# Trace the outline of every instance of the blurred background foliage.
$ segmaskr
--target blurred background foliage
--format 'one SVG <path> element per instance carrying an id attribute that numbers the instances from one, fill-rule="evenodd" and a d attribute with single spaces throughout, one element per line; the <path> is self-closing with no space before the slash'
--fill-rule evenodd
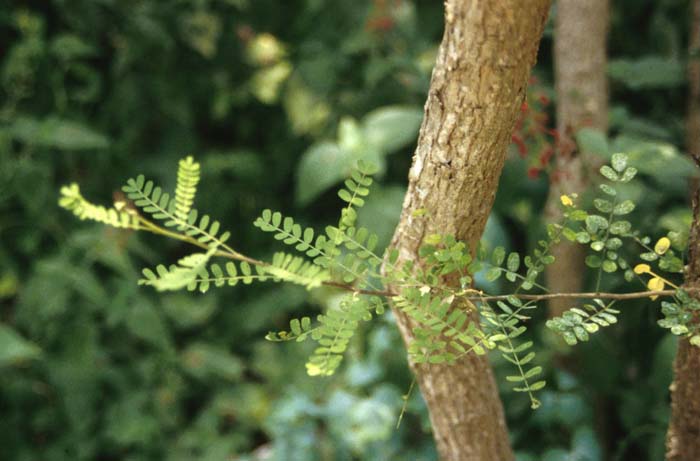
<path id="1" fill-rule="evenodd" d="M 233 230 L 232 242 L 254 256 L 267 257 L 278 247 L 250 225 L 263 207 L 295 214 L 303 224 L 320 226 L 336 219 L 339 202 L 333 190 L 359 157 L 381 165 L 381 177 L 359 219 L 389 241 L 397 221 L 435 55 L 442 31 L 442 4 L 431 0 L 87 0 L 3 1 L 0 5 L 0 435 L 0 458 L 10 460 L 347 460 L 436 460 L 427 414 L 418 392 L 412 392 L 401 428 L 394 428 L 411 380 L 402 342 L 390 316 L 364 327 L 340 373 L 329 379 L 309 378 L 305 372 L 306 345 L 274 345 L 262 339 L 268 330 L 285 327 L 290 316 L 315 312 L 338 300 L 331 291 L 308 298 L 304 290 L 286 286 L 227 288 L 205 294 L 157 294 L 136 285 L 140 266 L 175 260 L 188 250 L 178 243 L 80 223 L 56 206 L 58 187 L 78 180 L 87 198 L 107 204 L 117 197 L 123 180 L 141 172 L 172 188 L 177 159 L 193 152 L 204 165 L 198 205 Z M 551 384 L 542 394 L 543 408 L 533 413 L 523 397 L 502 393 L 519 460 L 661 460 L 675 342 L 655 325 L 658 310 L 641 301 L 624 305 L 622 322 L 569 354 L 535 323 Z M 611 137 L 584 130 L 576 140 L 604 157 L 620 149 L 630 153 L 644 176 L 623 193 L 637 202 L 636 222 L 654 237 L 671 232 L 680 247 L 690 222 L 683 177 L 689 171 L 682 155 L 688 2 L 679 0 L 625 0 L 613 2 L 610 41 Z M 546 167 L 538 163 L 548 142 L 545 136 L 530 136 L 525 154 L 512 147 L 484 241 L 526 252 L 542 233 L 541 211 L 547 192 Z M 543 127 L 552 126 L 552 25 L 545 31 L 529 101 Z M 605 289 L 616 290 L 624 281 L 608 276 Z"/>

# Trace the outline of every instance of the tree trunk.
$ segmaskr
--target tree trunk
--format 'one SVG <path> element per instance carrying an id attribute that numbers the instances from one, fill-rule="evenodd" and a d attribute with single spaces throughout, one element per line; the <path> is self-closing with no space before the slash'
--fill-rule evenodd
<path id="1" fill-rule="evenodd" d="M 687 339 L 683 339 L 679 341 L 674 367 L 674 382 L 671 386 L 672 408 L 671 420 L 667 436 L 667 447 L 666 460 L 671 461 L 700 461 L 700 348 L 691 345 Z M 700 0 L 694 0 L 693 5 L 692 21 L 689 47 L 690 59 L 688 66 L 689 90 L 690 88 L 686 135 L 688 152 L 699 162 L 700 153 Z M 697 181 L 691 184 L 694 217 L 689 239 L 689 263 L 686 275 L 686 286 L 700 287 L 700 210 Z"/>
<path id="2" fill-rule="evenodd" d="M 693 0 L 692 22 L 690 34 L 689 47 L 688 75 L 689 85 L 689 94 L 687 120 L 686 127 L 686 147 L 689 153 L 696 157 L 700 157 L 700 0 Z"/>
<path id="3" fill-rule="evenodd" d="M 605 132 L 607 128 L 607 110 L 606 45 L 608 22 L 608 0 L 558 0 L 555 22 L 555 44 L 554 48 L 555 82 L 557 101 L 557 129 L 562 147 L 569 144 L 576 131 L 583 127 L 591 127 Z M 546 219 L 550 222 L 560 223 L 563 216 L 560 201 L 560 195 L 575 193 L 581 195 L 587 187 L 586 159 L 583 154 L 561 147 L 555 157 L 555 172 L 551 175 L 549 196 L 545 208 Z M 556 261 L 546 269 L 547 286 L 554 292 L 582 292 L 583 283 L 585 246 L 563 241 L 551 248 Z M 550 300 L 550 316 L 558 316 L 571 307 L 569 299 Z"/>
<path id="4" fill-rule="evenodd" d="M 538 45 L 549 8 L 549 0 L 446 0 L 445 32 L 433 73 L 422 126 L 409 177 L 409 184 L 400 221 L 391 244 L 399 250 L 400 260 L 416 260 L 423 238 L 432 233 L 452 234 L 475 248 L 480 238 L 490 211 L 514 125 L 525 94 L 529 73 L 536 59 Z M 441 458 L 446 461 L 505 461 L 513 459 L 498 391 L 487 358 L 469 354 L 454 365 L 411 365 L 429 409 L 434 435 Z M 412 340 L 411 321 L 399 311 L 394 310 L 404 340 L 408 345 Z M 419 209 L 429 210 L 426 217 L 414 217 L 413 212 Z"/>
<path id="5" fill-rule="evenodd" d="M 691 345 L 686 338 L 679 340 L 677 353 L 674 365 L 674 381 L 671 386 L 672 406 L 672 412 L 670 424 L 667 436 L 667 450 L 666 457 L 667 461 L 695 461 L 700 460 L 700 347 Z M 686 275 L 686 286 L 700 288 L 700 209 L 697 192 L 694 198 L 694 217 L 690 235 L 689 248 L 689 263 Z"/>

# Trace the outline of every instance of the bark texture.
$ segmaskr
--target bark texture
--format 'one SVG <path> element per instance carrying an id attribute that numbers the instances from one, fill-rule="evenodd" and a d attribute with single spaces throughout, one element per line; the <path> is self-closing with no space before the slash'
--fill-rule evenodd
<path id="1" fill-rule="evenodd" d="M 433 73 L 422 126 L 409 177 L 409 184 L 400 221 L 391 244 L 399 250 L 400 260 L 417 260 L 419 247 L 425 236 L 434 233 L 451 234 L 475 247 L 480 238 L 492 206 L 499 178 L 517 115 L 525 94 L 529 73 L 536 59 L 538 45 L 549 8 L 549 0 L 447 0 L 445 6 L 445 31 Z M 441 458 L 446 461 L 508 461 L 513 459 L 498 391 L 487 358 L 469 354 L 453 366 L 411 364 L 429 409 L 434 435 Z M 399 311 L 394 311 L 405 343 L 412 342 L 411 321 Z M 413 217 L 412 213 L 420 208 L 428 210 L 428 216 Z"/>
<path id="2" fill-rule="evenodd" d="M 672 412 L 670 424 L 667 436 L 667 450 L 666 457 L 667 461 L 695 461 L 700 460 L 700 347 L 692 346 L 687 339 L 681 339 L 679 343 L 674 365 L 674 382 L 671 386 L 672 406 Z M 695 287 L 700 287 L 700 208 L 696 189 L 696 194 L 694 198 L 694 218 L 690 236 L 689 249 L 690 257 L 686 279 L 686 286 Z"/>
<path id="3" fill-rule="evenodd" d="M 700 157 L 700 0 L 693 0 L 692 22 L 689 45 L 689 51 L 690 59 L 688 65 L 689 95 L 686 128 L 686 145 L 688 152 L 697 157 Z"/>
<path id="4" fill-rule="evenodd" d="M 607 128 L 608 97 L 606 71 L 607 55 L 606 48 L 609 9 L 608 0 L 558 0 L 557 5 L 554 52 L 555 82 L 557 101 L 557 129 L 561 142 L 555 160 L 555 171 L 552 176 L 549 195 L 544 212 L 549 222 L 561 222 L 562 212 L 559 199 L 562 194 L 583 193 L 587 186 L 586 154 L 564 147 L 571 144 L 570 140 L 581 127 L 591 127 L 605 132 Z M 554 292 L 582 292 L 583 283 L 585 247 L 565 241 L 552 247 L 552 253 L 556 260 L 546 271 L 547 286 Z M 551 316 L 557 316 L 572 306 L 570 301 L 560 299 L 549 302 Z"/>
<path id="5" fill-rule="evenodd" d="M 667 438 L 667 447 L 666 460 L 671 461 L 693 461 L 700 460 L 700 348 L 691 345 L 688 340 L 680 340 L 674 364 L 674 382 L 671 386 L 672 412 Z M 686 144 L 689 151 L 700 165 L 700 0 L 694 0 L 689 48 L 691 58 L 688 67 L 689 88 L 690 92 L 687 119 Z M 686 275 L 686 286 L 700 287 L 700 210 L 697 181 L 691 183 L 694 216 L 689 243 L 689 263 Z"/>

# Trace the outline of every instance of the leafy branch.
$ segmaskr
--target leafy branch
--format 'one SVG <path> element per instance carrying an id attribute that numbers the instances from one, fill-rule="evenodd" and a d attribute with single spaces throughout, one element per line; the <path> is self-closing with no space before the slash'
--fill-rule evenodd
<path id="1" fill-rule="evenodd" d="M 337 226 L 326 226 L 323 232 L 302 226 L 291 217 L 265 209 L 253 224 L 299 254 L 276 252 L 269 262 L 248 256 L 229 245 L 230 231 L 222 232 L 221 223 L 193 208 L 200 179 L 200 166 L 191 156 L 180 161 L 173 197 L 142 175 L 129 179 L 123 189 L 131 202 L 117 202 L 111 209 L 86 201 L 76 183 L 62 188 L 59 204 L 79 218 L 122 229 L 149 232 L 186 242 L 202 250 L 179 259 L 176 264 L 144 269 L 140 283 L 161 290 L 198 290 L 268 281 L 298 284 L 310 290 L 326 287 L 348 292 L 338 306 L 316 316 L 290 320 L 288 331 L 269 332 L 266 338 L 271 341 L 303 341 L 309 338 L 319 343 L 306 364 L 308 374 L 326 376 L 335 373 L 360 323 L 384 312 L 384 299 L 413 320 L 413 340 L 408 349 L 414 363 L 452 364 L 468 353 L 483 354 L 496 347 L 517 372 L 506 379 L 515 384 L 514 391 L 527 393 L 534 409 L 540 404 L 533 394 L 545 386 L 545 382 L 536 378 L 542 371 L 541 366 L 531 366 L 535 358 L 532 340 L 519 342 L 530 318 L 525 311 L 537 308 L 536 302 L 552 299 L 594 300 L 547 322 L 549 328 L 562 335 L 569 345 L 588 339 L 589 335 L 617 321 L 618 310 L 611 308 L 616 301 L 663 296 L 673 300 L 661 302 L 664 318 L 658 324 L 678 335 L 690 336 L 692 344 L 700 346 L 700 330 L 693 321 L 700 305 L 692 296 L 698 289 L 681 289 L 643 263 L 632 269 L 621 253 L 625 237 L 648 250 L 639 256 L 646 261 L 659 261 L 659 269 L 678 273 L 682 260 L 675 255 L 668 238 L 661 238 L 651 250 L 649 238 L 640 238 L 629 222 L 618 218 L 635 209 L 629 200 L 618 201 L 614 183 L 630 181 L 637 172 L 620 153 L 615 155 L 610 166 L 601 167 L 601 174 L 612 183 L 599 185 L 606 198 L 598 198 L 592 203 L 601 216 L 581 210 L 573 203 L 576 197 L 562 196 L 565 222 L 547 227 L 547 239 L 538 241 L 531 255 L 522 257 L 516 252 L 506 253 L 504 248 L 495 248 L 489 255 L 482 246 L 474 255 L 466 245 L 449 235 L 428 235 L 419 250 L 419 260 L 398 262 L 398 254 L 394 249 L 381 256 L 376 250 L 379 238 L 368 229 L 356 226 L 357 212 L 369 195 L 374 167 L 361 162 L 338 194 L 344 204 Z M 610 293 L 596 292 L 550 293 L 537 278 L 554 259 L 549 248 L 562 237 L 589 246 L 595 253 L 586 260 L 600 275 L 625 269 L 625 277 L 651 275 L 644 292 Z M 511 294 L 489 294 L 472 288 L 474 275 L 482 270 L 490 282 L 502 277 L 517 285 Z M 460 281 L 456 287 L 445 283 L 447 276 Z M 213 261 L 218 257 L 227 260 L 223 265 Z M 383 264 L 386 276 L 377 269 Z"/>

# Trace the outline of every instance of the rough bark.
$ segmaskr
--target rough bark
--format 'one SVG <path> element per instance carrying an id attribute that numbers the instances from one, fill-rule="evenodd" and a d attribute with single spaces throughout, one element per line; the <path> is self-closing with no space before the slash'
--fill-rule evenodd
<path id="1" fill-rule="evenodd" d="M 557 5 L 554 51 L 555 81 L 557 100 L 557 130 L 563 145 L 582 127 L 591 127 L 605 132 L 607 128 L 608 101 L 606 71 L 607 49 L 606 44 L 609 8 L 608 0 L 558 0 Z M 581 153 L 567 149 L 559 149 L 555 158 L 555 170 L 550 181 L 550 191 L 545 210 L 546 217 L 549 222 L 561 222 L 562 212 L 559 198 L 562 194 L 583 193 L 587 186 L 586 157 Z M 580 292 L 583 285 L 585 247 L 565 241 L 552 247 L 552 253 L 556 260 L 546 271 L 547 286 L 554 292 Z M 553 300 L 549 303 L 551 316 L 557 316 L 572 306 L 568 300 Z"/>
<path id="2" fill-rule="evenodd" d="M 480 238 L 492 206 L 498 181 L 519 109 L 523 100 L 530 71 L 536 59 L 538 45 L 549 8 L 549 0 L 447 0 L 445 6 L 445 31 L 434 70 L 417 147 L 409 175 L 409 184 L 400 221 L 391 244 L 399 250 L 400 260 L 417 260 L 419 247 L 425 236 L 434 233 L 451 234 L 475 247 Z M 452 366 L 411 364 L 429 409 L 434 434 L 441 459 L 448 461 L 504 461 L 513 459 L 498 391 L 487 359 L 469 354 Z M 399 311 L 394 311 L 404 340 L 408 345 L 412 340 L 412 322 Z M 426 208 L 428 216 L 414 217 L 413 211 Z"/>
<path id="3" fill-rule="evenodd" d="M 690 57 L 688 65 L 689 95 L 686 128 L 686 145 L 688 152 L 697 157 L 700 156 L 700 0 L 693 0 L 692 22 L 689 45 L 689 53 Z"/>
<path id="4" fill-rule="evenodd" d="M 700 460 L 700 347 L 692 346 L 687 339 L 680 339 L 674 365 L 674 381 L 671 386 L 672 406 L 672 412 L 670 424 L 667 436 L 667 447 L 666 460 L 671 461 L 695 461 Z M 690 234 L 689 251 L 689 263 L 686 275 L 686 286 L 693 287 L 700 287 L 700 208 L 696 189 L 696 194 L 694 198 L 694 219 Z"/>
<path id="5" fill-rule="evenodd" d="M 672 412 L 667 438 L 667 447 L 666 460 L 671 461 L 695 461 L 700 459 L 700 348 L 691 345 L 688 340 L 682 338 L 679 342 L 674 365 L 674 382 L 671 386 Z M 700 48 L 700 0 L 694 0 L 689 48 L 691 57 L 688 65 L 689 91 L 689 99 L 687 119 L 686 144 L 689 152 L 700 164 L 700 59 L 698 55 Z M 700 287 L 700 210 L 697 181 L 691 183 L 694 216 L 689 243 L 689 262 L 686 275 L 686 286 Z"/>

